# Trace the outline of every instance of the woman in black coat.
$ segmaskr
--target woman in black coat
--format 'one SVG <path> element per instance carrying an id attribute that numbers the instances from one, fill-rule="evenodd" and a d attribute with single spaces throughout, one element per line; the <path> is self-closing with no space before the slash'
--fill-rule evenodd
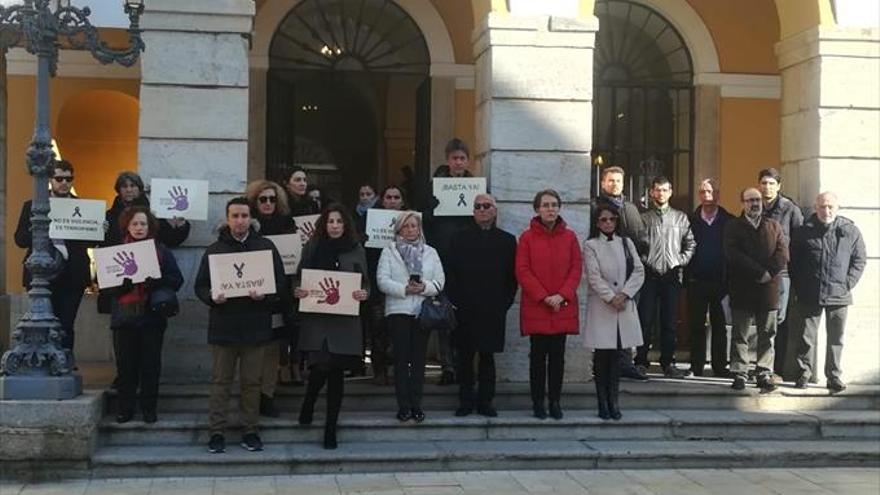
<path id="1" fill-rule="evenodd" d="M 495 224 L 497 213 L 495 201 L 491 195 L 481 194 L 474 199 L 474 222 L 454 235 L 451 241 L 448 260 L 444 269 L 447 276 L 447 293 L 457 309 L 458 325 L 452 336 L 453 343 L 459 351 L 459 380 L 460 406 L 455 416 L 465 416 L 471 413 L 474 407 L 474 356 L 479 353 L 478 380 L 479 386 L 476 401 L 477 413 L 490 417 L 498 415 L 492 404 L 495 388 L 494 353 L 503 351 L 505 339 L 507 312 L 512 304 L 517 290 L 515 273 L 516 239 L 513 235 L 498 228 Z"/>
<path id="2" fill-rule="evenodd" d="M 122 286 L 104 291 L 111 296 L 111 327 L 116 345 L 117 367 L 119 371 L 119 410 L 116 419 L 121 424 L 133 419 L 136 399 L 139 400 L 144 422 L 153 424 L 157 419 L 157 403 L 159 379 L 161 372 L 161 356 L 164 333 L 167 326 L 168 308 L 158 307 L 151 300 L 153 293 L 161 289 L 169 289 L 176 292 L 183 285 L 183 278 L 173 254 L 160 243 L 155 243 L 162 277 L 157 280 L 149 278 L 143 282 L 135 284 L 128 278 L 124 278 Z M 146 206 L 134 206 L 125 209 L 119 217 L 120 225 L 125 226 L 122 236 L 124 243 L 135 242 L 155 238 L 159 229 L 158 221 Z"/>
<path id="3" fill-rule="evenodd" d="M 298 362 L 289 363 L 291 334 L 296 330 L 293 324 L 293 309 L 288 296 L 280 299 L 272 318 L 273 341 L 265 347 L 261 381 L 260 414 L 269 417 L 276 417 L 280 415 L 273 402 L 281 364 L 285 367 L 290 364 L 291 372 L 298 376 Z M 250 182 L 247 188 L 246 193 L 252 216 L 257 222 L 256 228 L 261 235 L 266 236 L 293 234 L 296 228 L 291 216 L 286 193 L 282 187 L 275 182 L 264 180 Z M 293 276 L 288 276 L 288 287 Z"/>

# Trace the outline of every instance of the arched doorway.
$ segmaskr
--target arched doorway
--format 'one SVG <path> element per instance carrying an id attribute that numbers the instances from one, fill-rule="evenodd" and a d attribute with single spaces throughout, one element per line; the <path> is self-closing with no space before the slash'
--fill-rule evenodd
<path id="1" fill-rule="evenodd" d="M 399 180 L 400 168 L 409 166 L 427 173 L 429 139 L 429 118 L 430 58 L 425 40 L 418 26 L 408 13 L 391 0 L 304 0 L 296 5 L 279 25 L 269 49 L 269 69 L 267 83 L 266 177 L 280 179 L 288 165 L 296 164 L 305 167 L 325 195 L 350 203 L 361 182 L 384 183 Z"/>
<path id="2" fill-rule="evenodd" d="M 694 116 L 694 76 L 691 56 L 680 34 L 664 17 L 644 5 L 628 0 L 597 0 L 595 11 L 601 25 L 597 34 L 594 64 L 593 163 L 597 166 L 619 165 L 627 171 L 626 194 L 635 201 L 644 201 L 652 177 L 663 174 L 669 177 L 676 192 L 673 203 L 678 208 L 689 210 L 692 195 Z"/>

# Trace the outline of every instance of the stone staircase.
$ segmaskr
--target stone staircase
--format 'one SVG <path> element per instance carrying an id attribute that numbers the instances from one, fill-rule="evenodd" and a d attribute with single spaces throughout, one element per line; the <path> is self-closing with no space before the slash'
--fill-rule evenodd
<path id="1" fill-rule="evenodd" d="M 880 386 L 852 386 L 843 394 L 831 395 L 823 387 L 800 390 L 783 387 L 771 394 L 761 394 L 754 388 L 734 392 L 727 381 L 708 379 L 671 380 L 655 379 L 647 383 L 622 382 L 621 400 L 624 417 L 620 422 L 599 420 L 595 415 L 593 384 L 566 384 L 563 394 L 564 419 L 560 421 L 531 418 L 527 384 L 499 384 L 496 402 L 500 416 L 491 419 L 476 415 L 458 419 L 451 414 L 457 404 L 456 388 L 427 385 L 425 395 L 426 422 L 399 424 L 392 388 L 349 381 L 338 430 L 339 449 L 325 451 L 321 446 L 324 404 L 318 401 L 314 426 L 304 427 L 296 423 L 303 387 L 282 387 L 277 397 L 282 416 L 277 419 L 261 418 L 261 435 L 266 445 L 265 452 L 251 453 L 237 447 L 238 433 L 227 432 L 227 454 L 207 454 L 207 387 L 194 385 L 163 385 L 158 423 L 149 426 L 137 420 L 120 426 L 113 421 L 114 395 L 106 394 L 107 413 L 101 423 L 97 450 L 92 457 L 90 473 L 99 477 L 255 475 L 344 472 L 538 469 L 829 466 L 880 466 Z"/>

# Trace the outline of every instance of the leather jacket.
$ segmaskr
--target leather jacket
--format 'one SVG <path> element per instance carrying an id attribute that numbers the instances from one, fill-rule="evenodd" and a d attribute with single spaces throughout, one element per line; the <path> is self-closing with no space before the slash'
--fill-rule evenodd
<path id="1" fill-rule="evenodd" d="M 677 271 L 680 280 L 681 270 L 687 265 L 694 254 L 696 245 L 687 214 L 681 211 L 668 207 L 664 213 L 655 207 L 641 214 L 645 227 L 642 240 L 647 250 L 641 257 L 646 269 L 649 274 L 662 276 L 673 270 Z"/>

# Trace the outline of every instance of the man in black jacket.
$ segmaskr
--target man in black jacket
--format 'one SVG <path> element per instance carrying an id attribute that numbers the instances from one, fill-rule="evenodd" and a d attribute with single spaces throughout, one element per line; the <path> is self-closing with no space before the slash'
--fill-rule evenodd
<path id="1" fill-rule="evenodd" d="M 834 193 L 824 192 L 817 197 L 815 204 L 815 213 L 801 226 L 795 229 L 792 234 L 790 271 L 797 298 L 799 313 L 803 318 L 804 326 L 799 331 L 797 358 L 800 374 L 796 381 L 796 388 L 806 388 L 809 381 L 815 377 L 816 351 L 818 327 L 823 311 L 825 315 L 827 342 L 825 362 L 825 373 L 828 387 L 833 393 L 843 391 L 846 387 L 841 378 L 841 358 L 843 346 L 843 338 L 848 306 L 853 303 L 851 292 L 862 276 L 866 263 L 866 249 L 860 230 L 851 220 L 838 215 L 838 198 Z"/>
<path id="2" fill-rule="evenodd" d="M 694 255 L 687 267 L 688 285 L 687 291 L 690 314 L 691 356 L 691 372 L 696 376 L 703 376 L 706 358 L 706 314 L 708 310 L 711 327 L 711 364 L 714 377 L 731 377 L 727 367 L 728 360 L 726 323 L 722 303 L 723 298 L 727 295 L 726 273 L 723 246 L 723 236 L 726 223 L 734 217 L 718 204 L 719 192 L 717 181 L 708 177 L 701 181 L 698 192 L 700 203 L 691 217 L 691 227 L 696 244 Z"/>
<path id="3" fill-rule="evenodd" d="M 777 221 L 781 225 L 786 244 L 790 243 L 792 231 L 803 223 L 803 214 L 797 204 L 780 193 L 782 182 L 781 174 L 774 168 L 768 168 L 760 171 L 758 175 L 759 187 L 763 201 L 763 216 Z M 791 282 L 787 266 L 781 274 L 779 309 L 777 313 L 777 332 L 774 345 L 775 351 L 775 374 L 782 375 L 785 368 L 785 359 L 789 337 L 787 319 Z"/>
<path id="4" fill-rule="evenodd" d="M 74 347 L 74 324 L 85 289 L 90 284 L 90 261 L 87 251 L 95 242 L 51 239 L 52 248 L 64 259 L 62 271 L 50 282 L 51 302 L 54 314 L 58 319 L 62 330 L 61 347 L 71 355 Z M 64 160 L 55 161 L 54 175 L 50 178 L 51 196 L 59 198 L 77 198 L 72 193 L 74 170 L 72 164 Z M 24 203 L 14 236 L 17 247 L 28 249 L 24 261 L 30 256 L 32 249 L 31 218 L 32 214 L 32 199 Z M 23 286 L 29 290 L 31 275 L 25 264 L 23 276 Z"/>
<path id="5" fill-rule="evenodd" d="M 492 403 L 495 390 L 495 372 L 494 353 L 503 351 L 505 339 L 507 313 L 514 300 L 517 288 L 515 273 L 516 239 L 513 235 L 496 227 L 497 208 L 495 198 L 488 194 L 482 194 L 475 197 L 473 223 L 456 234 L 452 239 L 447 263 L 444 267 L 447 292 L 452 302 L 457 308 L 458 326 L 453 335 L 453 341 L 458 352 L 458 374 L 460 405 L 455 416 L 468 416 L 474 409 L 474 356 L 479 355 L 476 404 L 477 412 L 490 418 L 498 415 Z"/>
<path id="6" fill-rule="evenodd" d="M 623 193 L 625 174 L 623 168 L 616 166 L 604 168 L 601 175 L 601 190 L 598 196 L 591 201 L 591 208 L 594 209 L 600 205 L 608 205 L 612 207 L 618 212 L 620 225 L 622 234 L 630 238 L 639 252 L 644 252 L 642 241 L 644 226 L 638 207 L 633 203 L 627 200 Z M 618 353 L 621 377 L 644 381 L 648 380 L 647 375 L 633 364 L 632 349 L 621 349 Z"/>
<path id="7" fill-rule="evenodd" d="M 272 339 L 272 312 L 279 299 L 289 300 L 282 260 L 274 244 L 257 233 L 251 225 L 250 209 L 246 198 L 238 197 L 230 200 L 226 205 L 227 225 L 221 228 L 218 240 L 207 248 L 202 258 L 194 287 L 196 296 L 210 307 L 208 330 L 208 342 L 211 346 L 213 361 L 212 381 L 209 406 L 210 439 L 208 449 L 212 453 L 225 452 L 226 409 L 229 401 L 229 390 L 237 364 L 241 391 L 239 415 L 243 428 L 242 447 L 250 451 L 263 450 L 262 442 L 258 433 L 261 377 L 264 345 Z M 212 293 L 209 257 L 215 254 L 268 251 L 272 253 L 276 293 L 268 296 L 251 291 L 249 296 L 229 299 L 221 292 Z"/>

